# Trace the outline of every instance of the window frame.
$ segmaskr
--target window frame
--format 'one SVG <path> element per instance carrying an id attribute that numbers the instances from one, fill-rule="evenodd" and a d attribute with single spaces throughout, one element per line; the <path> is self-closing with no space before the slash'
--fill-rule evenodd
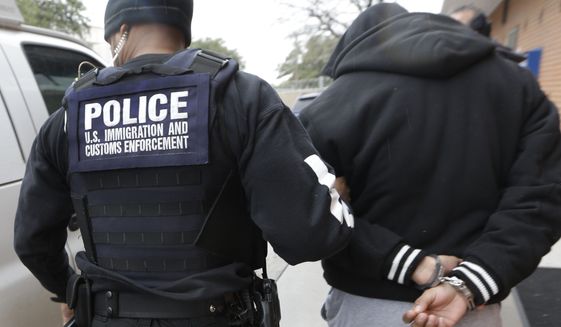
<path id="1" fill-rule="evenodd" d="M 64 50 L 76 52 L 96 60 L 102 64 L 106 64 L 105 60 L 92 50 L 77 42 L 73 42 L 65 38 L 23 31 L 0 30 L 0 60 L 0 71 L 4 74 L 0 82 L 0 88 L 3 92 L 8 91 L 8 96 L 4 98 L 7 110 L 11 118 L 26 161 L 37 132 L 49 116 L 46 106 L 22 46 L 28 44 L 57 48 Z"/>
<path id="2" fill-rule="evenodd" d="M 30 55 L 35 54 L 30 51 L 29 47 L 38 48 L 42 48 L 42 51 L 64 52 L 72 56 L 81 57 L 87 60 L 78 61 L 81 63 L 86 61 L 99 66 L 95 66 L 101 68 L 103 64 L 98 60 L 81 51 L 74 49 L 70 49 L 49 45 L 39 44 L 35 43 L 23 42 L 21 46 L 23 53 L 30 68 L 34 79 L 48 114 L 49 115 L 55 112 L 60 106 L 57 108 L 49 108 L 42 85 L 36 77 L 36 73 L 33 69 L 35 65 Z M 64 76 L 72 81 L 78 74 L 78 68 L 79 64 L 75 67 L 75 71 L 68 77 Z M 70 82 L 69 85 L 65 85 L 62 90 L 62 95 L 71 84 Z M 50 60 L 56 56 L 45 56 L 45 60 Z M 52 79 L 54 75 L 44 76 L 48 79 Z M 91 66 L 85 66 L 87 67 L 84 71 L 91 69 Z M 52 60 L 55 62 L 58 60 Z"/>

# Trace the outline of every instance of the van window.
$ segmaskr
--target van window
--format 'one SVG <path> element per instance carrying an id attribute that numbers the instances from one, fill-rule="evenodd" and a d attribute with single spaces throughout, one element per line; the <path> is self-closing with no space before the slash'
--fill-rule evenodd
<path id="1" fill-rule="evenodd" d="M 25 44 L 23 48 L 32 70 L 48 110 L 49 114 L 51 114 L 60 108 L 62 99 L 66 90 L 71 84 L 77 76 L 80 63 L 87 61 L 98 67 L 103 67 L 100 63 L 94 59 L 82 53 L 70 50 L 39 45 L 29 44 Z M 83 73 L 92 68 L 86 65 L 81 72 Z"/>
<path id="2" fill-rule="evenodd" d="M 22 179 L 24 168 L 24 159 L 12 125 L 11 120 L 7 113 L 3 100 L 0 97 L 0 153 L 2 154 L 0 157 L 0 185 L 2 185 Z"/>

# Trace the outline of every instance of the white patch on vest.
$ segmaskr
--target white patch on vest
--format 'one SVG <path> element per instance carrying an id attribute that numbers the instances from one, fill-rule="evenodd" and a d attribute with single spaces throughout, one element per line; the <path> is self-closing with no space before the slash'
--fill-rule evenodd
<path id="1" fill-rule="evenodd" d="M 189 150 L 189 115 L 187 110 L 189 90 L 171 92 L 169 94 L 157 93 L 150 96 L 138 95 L 131 97 L 109 99 L 103 102 L 95 102 L 85 103 L 84 110 L 83 152 L 86 158 L 95 158 L 109 155 L 132 154 L 161 151 Z M 133 103 L 137 104 L 135 108 L 131 107 Z"/>
<path id="2" fill-rule="evenodd" d="M 340 221 L 342 225 L 345 221 L 350 228 L 354 227 L 354 218 L 346 204 L 340 199 L 340 195 L 335 188 L 335 183 L 336 179 L 335 175 L 329 173 L 328 167 L 325 164 L 317 155 L 312 155 L 304 160 L 308 165 L 313 170 L 317 177 L 320 184 L 328 187 L 331 199 L 330 211 L 333 216 Z"/>
<path id="3" fill-rule="evenodd" d="M 137 117 L 132 117 L 131 112 L 131 98 L 125 98 L 120 101 L 112 99 L 102 104 L 95 102 L 85 104 L 84 115 L 84 130 L 87 131 L 93 129 L 93 121 L 97 119 L 102 119 L 104 126 L 108 128 L 120 125 L 126 126 L 130 125 L 147 123 L 162 122 L 168 118 L 171 120 L 178 120 L 187 119 L 187 113 L 179 110 L 187 108 L 188 102 L 183 100 L 189 96 L 189 91 L 178 91 L 171 92 L 169 97 L 165 94 L 158 93 L 149 97 L 141 95 L 138 99 Z M 169 108 L 164 106 L 169 104 Z"/>

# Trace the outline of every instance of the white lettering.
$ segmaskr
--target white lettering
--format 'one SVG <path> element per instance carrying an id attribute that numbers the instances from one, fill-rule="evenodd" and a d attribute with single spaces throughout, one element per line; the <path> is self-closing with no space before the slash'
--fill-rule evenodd
<path id="1" fill-rule="evenodd" d="M 147 103 L 147 97 L 145 96 L 140 96 L 139 99 L 139 110 L 138 123 L 141 124 L 146 123 L 146 119 Z"/>
<path id="2" fill-rule="evenodd" d="M 136 124 L 138 120 L 137 118 L 132 118 L 131 115 L 130 111 L 131 107 L 131 98 L 127 98 L 123 100 L 123 125 L 127 125 Z"/>
<path id="3" fill-rule="evenodd" d="M 180 92 L 172 92 L 171 95 L 171 104 L 170 102 L 171 118 L 172 120 L 183 119 L 187 119 L 188 117 L 188 113 L 186 112 L 180 112 L 179 109 L 188 107 L 187 106 L 187 101 L 180 101 L 181 98 L 187 98 L 189 94 L 189 92 L 187 91 L 184 91 Z"/>
<path id="4" fill-rule="evenodd" d="M 186 120 L 190 117 L 186 110 L 188 103 L 187 99 L 190 91 L 180 91 L 176 92 L 172 92 L 168 95 L 160 93 L 149 97 L 145 96 L 138 96 L 138 107 L 133 109 L 132 105 L 134 98 L 113 99 L 103 103 L 89 103 L 85 105 L 84 112 L 84 131 L 90 131 L 93 127 L 93 121 L 97 119 L 103 119 L 104 127 L 114 127 L 120 124 L 124 126 L 130 125 L 145 124 L 149 122 L 161 122 L 167 119 L 172 120 Z"/>
<path id="5" fill-rule="evenodd" d="M 112 127 L 118 125 L 121 119 L 121 107 L 119 102 L 115 100 L 110 100 L 104 105 L 103 110 L 103 118 L 105 126 L 110 127 Z M 111 119 L 111 115 L 112 117 L 114 119 Z"/>
<path id="6" fill-rule="evenodd" d="M 92 122 L 93 118 L 97 118 L 101 116 L 102 108 L 101 104 L 97 103 L 89 103 L 85 105 L 85 123 L 84 127 L 86 131 L 92 129 Z"/>
<path id="7" fill-rule="evenodd" d="M 121 142 L 109 142 L 111 143 L 96 144 L 86 145 L 84 149 L 86 157 L 90 157 L 110 155 L 114 155 L 122 153 L 122 147 Z"/>
<path id="8" fill-rule="evenodd" d="M 158 122 L 163 121 L 167 117 L 168 111 L 168 110 L 164 108 L 160 108 L 159 111 L 159 115 L 157 112 L 158 108 L 157 107 L 158 102 L 162 105 L 164 105 L 168 103 L 168 101 L 167 97 L 163 94 L 155 94 L 149 99 L 148 108 L 148 113 L 150 120 L 154 122 Z"/>
<path id="9" fill-rule="evenodd" d="M 168 131 L 168 135 L 187 135 L 188 133 L 188 122 L 186 121 L 182 121 L 180 122 L 174 122 L 170 123 Z"/>

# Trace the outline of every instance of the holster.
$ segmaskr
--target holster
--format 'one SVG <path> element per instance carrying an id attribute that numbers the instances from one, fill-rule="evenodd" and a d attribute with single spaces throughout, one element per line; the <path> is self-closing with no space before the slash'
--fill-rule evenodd
<path id="1" fill-rule="evenodd" d="M 67 303 L 70 308 L 74 310 L 76 326 L 81 327 L 91 327 L 91 323 L 93 318 L 93 310 L 91 288 L 91 282 L 84 276 L 75 274 L 69 280 L 67 286 Z"/>
<path id="2" fill-rule="evenodd" d="M 253 296 L 257 313 L 257 317 L 255 326 L 262 327 L 279 327 L 281 318 L 280 303 L 278 295 L 277 286 L 275 280 L 267 278 L 262 279 L 254 275 L 253 290 Z"/>

